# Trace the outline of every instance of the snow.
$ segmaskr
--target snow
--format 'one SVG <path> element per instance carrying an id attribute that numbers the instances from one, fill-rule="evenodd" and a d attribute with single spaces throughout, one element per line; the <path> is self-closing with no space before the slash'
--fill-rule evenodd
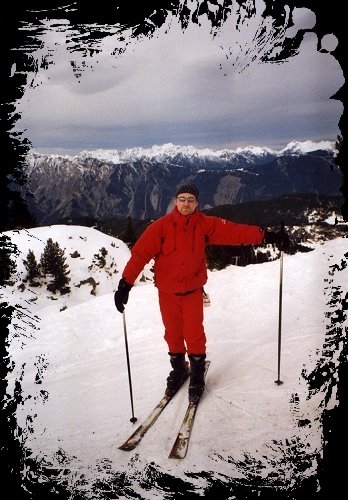
<path id="1" fill-rule="evenodd" d="M 207 290 L 212 304 L 204 309 L 207 338 L 207 356 L 211 362 L 204 395 L 199 406 L 187 456 L 184 460 L 169 460 L 168 456 L 186 408 L 187 385 L 180 391 L 134 451 L 126 452 L 117 449 L 162 397 L 170 367 L 155 287 L 153 283 L 150 263 L 131 291 L 126 310 L 126 320 L 136 424 L 131 423 L 131 407 L 122 316 L 114 306 L 113 295 L 130 252 L 122 241 L 88 227 L 59 225 L 7 232 L 20 251 L 16 284 L 4 288 L 6 301 L 17 306 L 18 313 L 12 322 L 9 354 L 15 368 L 8 375 L 7 393 L 13 397 L 15 380 L 22 379 L 23 402 L 18 407 L 16 417 L 26 439 L 25 448 L 52 468 L 60 470 L 71 491 L 84 492 L 87 498 L 104 498 L 95 486 L 98 480 L 108 482 L 112 471 L 125 474 L 133 492 L 143 498 L 167 498 L 157 484 L 149 489 L 144 487 L 145 472 L 152 463 L 162 474 L 192 482 L 196 492 L 204 493 L 207 483 L 201 472 L 209 472 L 215 480 L 246 478 L 253 471 L 239 465 L 249 457 L 260 465 L 258 473 L 264 478 L 275 476 L 286 489 L 302 477 L 315 474 L 322 447 L 321 415 L 325 393 L 309 394 L 308 381 L 300 374 L 313 370 L 323 349 L 327 322 L 328 268 L 345 257 L 346 240 L 342 238 L 312 245 L 313 252 L 284 255 L 282 303 L 280 377 L 282 384 L 277 384 L 280 260 L 243 267 L 231 266 L 219 271 L 208 271 Z M 71 273 L 71 294 L 53 296 L 43 287 L 19 289 L 25 273 L 22 261 L 32 248 L 38 261 L 48 237 L 64 248 Z M 284 460 L 284 452 L 290 455 L 304 446 L 309 462 L 305 470 L 297 469 L 292 460 Z M 348 282 L 348 265 L 330 277 L 332 286 L 342 286 Z M 107 251 L 105 268 L 92 265 L 94 257 L 103 246 Z M 76 286 L 91 275 L 97 283 L 96 295 L 92 295 L 90 285 Z M 333 407 L 336 403 L 334 393 L 329 404 Z M 62 466 L 62 454 L 70 459 Z M 71 257 L 76 250 L 80 257 Z"/>
<path id="2" fill-rule="evenodd" d="M 47 156 L 55 160 L 62 158 L 74 158 L 77 162 L 82 161 L 88 158 L 93 158 L 113 164 L 120 164 L 140 160 L 147 160 L 168 161 L 178 155 L 182 155 L 186 157 L 190 157 L 215 160 L 216 161 L 241 154 L 262 157 L 268 154 L 276 156 L 281 156 L 284 154 L 306 154 L 313 151 L 321 150 L 334 151 L 334 142 L 326 141 L 322 141 L 316 142 L 308 140 L 303 142 L 295 141 L 290 142 L 287 146 L 278 151 L 265 146 L 255 146 L 239 147 L 235 150 L 230 149 L 216 150 L 208 148 L 203 148 L 199 149 L 192 146 L 175 145 L 171 143 L 167 143 L 160 145 L 154 145 L 149 148 L 139 147 L 122 149 L 100 149 L 88 151 L 82 151 L 78 154 L 73 156 L 52 154 L 53 155 L 44 155 L 38 152 L 31 153 L 34 157 Z"/>
<path id="3" fill-rule="evenodd" d="M 332 151 L 334 147 L 334 142 L 328 141 L 322 141 L 316 142 L 309 140 L 301 142 L 297 141 L 293 141 L 289 143 L 286 147 L 279 151 L 279 156 L 285 153 L 296 154 L 304 154 L 315 151 L 319 150 L 323 150 Z"/>
<path id="4" fill-rule="evenodd" d="M 276 151 L 272 149 L 267 147 L 251 146 L 247 146 L 245 147 L 240 147 L 236 149 L 236 153 L 241 154 L 250 154 L 261 157 L 266 154 L 276 154 Z"/>
<path id="5" fill-rule="evenodd" d="M 345 224 L 345 222 L 342 216 L 342 214 L 334 212 L 332 214 L 327 217 L 324 221 L 325 222 L 328 224 L 334 225 L 337 224 Z"/>

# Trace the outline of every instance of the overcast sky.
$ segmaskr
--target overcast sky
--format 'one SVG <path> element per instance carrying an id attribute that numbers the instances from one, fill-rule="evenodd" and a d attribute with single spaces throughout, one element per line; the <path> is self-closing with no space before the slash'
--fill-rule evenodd
<path id="1" fill-rule="evenodd" d="M 66 41 L 69 25 L 58 27 L 48 20 L 42 50 L 35 55 L 38 59 L 49 53 L 52 63 L 48 68 L 30 76 L 27 89 L 17 108 L 22 117 L 16 125 L 31 142 L 35 150 L 47 153 L 75 154 L 83 150 L 104 149 L 119 149 L 168 143 L 216 149 L 241 147 L 249 145 L 266 146 L 280 149 L 293 140 L 334 140 L 341 133 L 338 124 L 344 107 L 341 102 L 331 98 L 344 83 L 343 73 L 338 62 L 331 54 L 339 41 L 329 32 L 320 42 L 321 50 L 317 50 L 318 39 L 315 32 L 306 32 L 299 54 L 280 64 L 260 62 L 261 51 L 252 40 L 260 19 L 245 22 L 240 30 L 236 30 L 235 18 L 231 16 L 214 38 L 211 33 L 211 27 L 202 22 L 200 27 L 191 23 L 184 32 L 174 17 L 152 37 L 131 42 L 123 53 L 117 57 L 111 55 L 116 47 L 120 47 L 119 36 L 110 36 L 102 42 L 103 50 L 98 54 L 82 60 L 78 53 L 74 54 L 75 63 L 87 65 L 79 79 L 74 75 L 71 64 L 72 56 L 67 50 Z M 294 35 L 299 28 L 311 29 L 315 28 L 315 14 L 308 9 L 296 9 L 294 18 L 295 27 L 289 28 L 287 35 Z M 123 46 L 132 39 L 126 36 Z"/>

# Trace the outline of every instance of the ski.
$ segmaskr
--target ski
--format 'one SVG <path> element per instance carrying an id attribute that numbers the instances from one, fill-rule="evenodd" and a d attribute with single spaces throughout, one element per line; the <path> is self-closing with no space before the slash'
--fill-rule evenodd
<path id="1" fill-rule="evenodd" d="M 178 433 L 175 441 L 168 458 L 183 459 L 186 455 L 188 448 L 190 438 L 197 409 L 200 399 L 196 402 L 189 402 L 187 409 Z M 208 370 L 211 361 L 205 361 L 205 377 Z"/>
<path id="2" fill-rule="evenodd" d="M 120 450 L 129 451 L 133 450 L 140 442 L 144 436 L 160 415 L 168 404 L 173 398 L 183 385 L 186 380 L 187 380 L 188 376 L 186 378 L 173 396 L 168 396 L 164 395 L 148 416 L 143 422 L 132 434 L 119 448 Z"/>

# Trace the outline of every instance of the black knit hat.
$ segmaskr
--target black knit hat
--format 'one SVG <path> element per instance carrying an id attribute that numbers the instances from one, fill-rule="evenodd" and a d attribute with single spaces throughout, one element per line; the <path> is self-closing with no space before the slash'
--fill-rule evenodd
<path id="1" fill-rule="evenodd" d="M 185 184 L 181 186 L 180 186 L 176 193 L 176 197 L 183 193 L 187 193 L 191 194 L 196 197 L 197 201 L 199 198 L 199 192 L 198 188 L 195 185 L 191 184 Z"/>

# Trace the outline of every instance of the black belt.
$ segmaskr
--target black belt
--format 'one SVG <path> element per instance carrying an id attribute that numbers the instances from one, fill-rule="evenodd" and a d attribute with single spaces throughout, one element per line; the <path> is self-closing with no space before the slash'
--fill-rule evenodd
<path id="1" fill-rule="evenodd" d="M 180 296 L 185 296 L 194 292 L 196 290 L 190 290 L 188 291 L 182 292 L 178 292 L 173 295 Z"/>

